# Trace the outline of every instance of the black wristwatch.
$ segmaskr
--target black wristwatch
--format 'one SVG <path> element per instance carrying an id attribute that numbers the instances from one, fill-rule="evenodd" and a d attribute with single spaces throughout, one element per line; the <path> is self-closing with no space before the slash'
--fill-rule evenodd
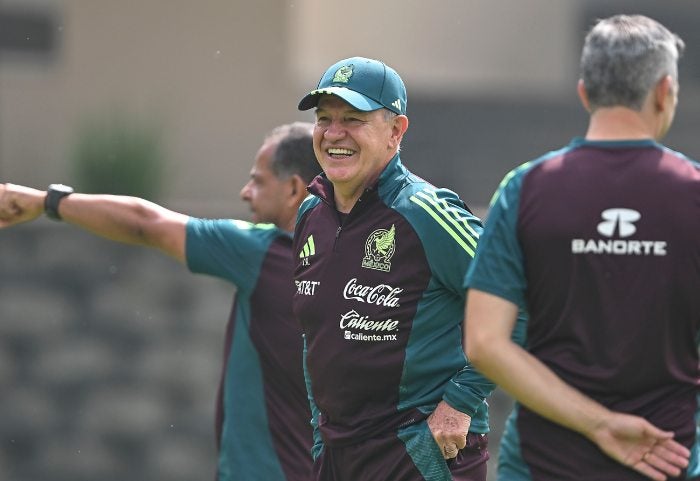
<path id="1" fill-rule="evenodd" d="M 48 187 L 44 202 L 45 213 L 48 218 L 55 220 L 61 220 L 61 216 L 59 215 L 58 208 L 60 201 L 65 197 L 73 193 L 75 191 L 72 187 L 61 184 L 50 184 Z"/>

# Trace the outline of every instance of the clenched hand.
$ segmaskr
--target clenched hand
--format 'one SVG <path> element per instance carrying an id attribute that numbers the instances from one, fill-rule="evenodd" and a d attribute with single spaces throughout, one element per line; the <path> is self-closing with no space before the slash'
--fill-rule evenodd
<path id="1" fill-rule="evenodd" d="M 44 209 L 43 205 L 45 196 L 45 192 L 27 187 L 7 183 L 5 184 L 0 184 L 0 228 L 8 227 L 17 224 L 34 220 L 42 214 Z"/>
<path id="2" fill-rule="evenodd" d="M 427 419 L 428 426 L 445 459 L 456 458 L 459 449 L 466 447 L 466 439 L 469 429 L 471 421 L 471 417 L 453 408 L 444 401 L 440 401 L 433 413 Z"/>

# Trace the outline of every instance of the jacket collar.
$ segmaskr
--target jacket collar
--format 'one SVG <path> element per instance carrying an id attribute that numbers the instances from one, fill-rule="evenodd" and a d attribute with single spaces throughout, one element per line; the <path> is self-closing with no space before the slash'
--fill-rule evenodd
<path id="1" fill-rule="evenodd" d="M 365 189 L 361 197 L 363 199 L 373 193 L 383 189 L 408 175 L 408 171 L 401 161 L 398 151 L 385 167 L 376 182 L 372 185 Z M 334 189 L 332 182 L 328 180 L 326 174 L 323 172 L 314 178 L 307 188 L 310 193 L 320 198 L 321 200 L 335 208 Z"/>

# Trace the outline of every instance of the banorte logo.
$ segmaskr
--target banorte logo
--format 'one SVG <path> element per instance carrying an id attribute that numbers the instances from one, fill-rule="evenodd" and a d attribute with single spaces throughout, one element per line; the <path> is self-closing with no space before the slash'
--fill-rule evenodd
<path id="1" fill-rule="evenodd" d="M 632 235 L 636 232 L 636 226 L 633 224 L 641 218 L 641 214 L 636 210 L 624 208 L 612 208 L 602 211 L 601 216 L 604 221 L 598 224 L 597 231 L 602 235 L 609 237 L 614 236 L 616 229 L 620 237 L 628 237 Z"/>
<path id="2" fill-rule="evenodd" d="M 354 300 L 364 303 L 387 307 L 399 307 L 400 298 L 398 296 L 403 292 L 402 288 L 393 287 L 386 284 L 379 284 L 375 286 L 367 286 L 357 283 L 357 278 L 352 278 L 347 283 L 343 291 L 343 295 L 345 299 Z"/>
<path id="3" fill-rule="evenodd" d="M 605 254 L 620 255 L 665 256 L 667 252 L 667 241 L 624 239 L 635 234 L 637 230 L 635 223 L 641 219 L 641 213 L 635 210 L 626 208 L 609 208 L 601 212 L 602 221 L 597 226 L 597 232 L 608 239 L 571 239 L 571 253 L 576 254 Z M 617 240 L 612 237 L 619 237 Z"/>

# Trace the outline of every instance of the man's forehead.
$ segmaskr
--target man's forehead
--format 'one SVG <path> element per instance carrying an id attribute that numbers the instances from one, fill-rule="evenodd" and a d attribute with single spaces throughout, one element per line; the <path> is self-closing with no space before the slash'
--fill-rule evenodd
<path id="1" fill-rule="evenodd" d="M 258 151 L 254 160 L 253 165 L 251 169 L 251 173 L 256 172 L 260 173 L 262 171 L 270 170 L 270 163 L 271 159 L 274 154 L 278 142 L 270 140 L 266 140 L 261 146 Z"/>

